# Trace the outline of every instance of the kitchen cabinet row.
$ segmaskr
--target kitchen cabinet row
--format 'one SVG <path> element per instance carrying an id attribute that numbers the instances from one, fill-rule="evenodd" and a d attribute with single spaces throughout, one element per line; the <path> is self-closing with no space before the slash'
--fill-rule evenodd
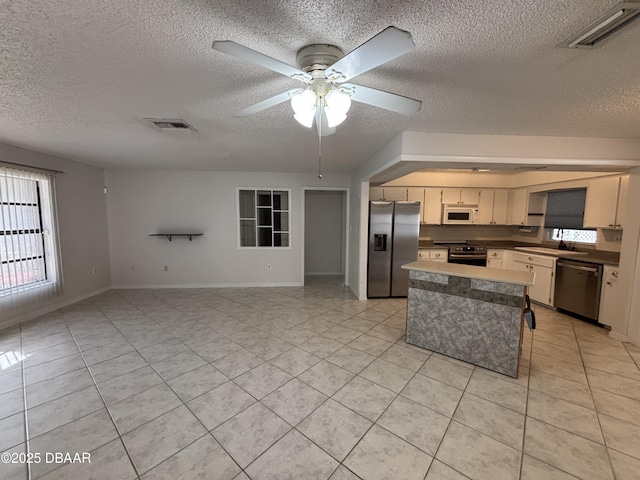
<path id="1" fill-rule="evenodd" d="M 506 249 L 487 249 L 487 268 L 498 268 L 532 272 L 535 273 L 535 284 L 529 288 L 528 294 L 533 301 L 551 307 L 555 306 L 555 294 L 556 268 L 557 258 L 548 256 L 517 252 Z M 605 325 L 611 325 L 615 318 L 621 316 L 620 305 L 614 299 L 616 289 L 620 289 L 618 267 L 614 265 L 604 265 L 602 282 L 599 294 L 599 304 L 598 323 Z"/>
<path id="2" fill-rule="evenodd" d="M 529 295 L 532 300 L 545 305 L 554 306 L 554 297 L 556 258 L 547 256 L 516 252 L 511 250 L 501 249 L 487 249 L 487 268 L 495 268 L 508 269 L 535 273 L 535 284 L 529 288 Z"/>
<path id="3" fill-rule="evenodd" d="M 370 200 L 405 201 L 417 201 L 421 203 L 421 224 L 439 225 L 443 223 L 442 205 L 477 206 L 477 219 L 474 223 L 481 225 L 543 226 L 546 207 L 546 192 L 532 192 L 526 187 L 511 189 L 419 187 L 372 187 L 369 191 Z M 628 175 L 616 175 L 588 180 L 584 217 L 584 228 L 623 229 L 626 215 L 626 201 L 629 179 Z"/>

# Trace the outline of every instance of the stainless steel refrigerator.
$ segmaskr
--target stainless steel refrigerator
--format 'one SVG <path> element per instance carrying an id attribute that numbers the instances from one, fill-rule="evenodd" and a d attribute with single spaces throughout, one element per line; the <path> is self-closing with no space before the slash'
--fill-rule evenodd
<path id="1" fill-rule="evenodd" d="M 408 293 L 408 271 L 400 269 L 401 265 L 415 261 L 418 257 L 419 230 L 420 224 L 420 202 L 405 202 L 371 201 L 369 205 L 369 241 L 367 294 L 368 298 L 381 297 L 406 297 Z"/>

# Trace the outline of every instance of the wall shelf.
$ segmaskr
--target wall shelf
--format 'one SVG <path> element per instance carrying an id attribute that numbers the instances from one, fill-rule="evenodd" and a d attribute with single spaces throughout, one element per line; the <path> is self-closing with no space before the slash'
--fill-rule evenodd
<path id="1" fill-rule="evenodd" d="M 157 237 L 165 237 L 170 241 L 172 241 L 172 237 L 187 237 L 191 242 L 193 237 L 203 236 L 203 234 L 201 233 L 160 233 L 156 234 L 151 234 L 148 236 Z"/>

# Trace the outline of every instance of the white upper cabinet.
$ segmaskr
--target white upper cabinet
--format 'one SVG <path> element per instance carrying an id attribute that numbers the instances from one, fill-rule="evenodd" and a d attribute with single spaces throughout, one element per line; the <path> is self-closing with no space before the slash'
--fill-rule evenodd
<path id="1" fill-rule="evenodd" d="M 369 201 L 407 201 L 407 187 L 371 187 L 369 190 Z"/>
<path id="2" fill-rule="evenodd" d="M 614 229 L 623 229 L 626 213 L 626 201 L 629 178 L 628 176 L 615 176 L 590 180 L 588 185 L 585 205 L 584 222 L 584 228 L 595 228 L 597 227 Z"/>
<path id="3" fill-rule="evenodd" d="M 441 194 L 441 188 L 417 188 L 408 188 L 408 201 L 418 201 L 421 203 L 420 216 L 420 220 L 421 224 L 426 224 L 439 225 L 442 223 Z"/>
<path id="4" fill-rule="evenodd" d="M 481 189 L 480 193 L 479 208 L 478 223 L 485 225 L 507 225 L 508 199 L 509 190 L 504 189 Z"/>
<path id="5" fill-rule="evenodd" d="M 442 198 L 441 200 L 442 190 L 439 188 L 425 188 L 424 191 L 425 206 L 424 211 L 424 223 L 427 224 L 438 225 L 442 224 Z"/>
<path id="6" fill-rule="evenodd" d="M 546 193 L 529 193 L 527 188 L 510 189 L 509 196 L 509 220 L 508 224 L 512 225 L 529 226 L 542 226 L 544 223 L 544 214 L 546 206 Z"/>
<path id="7" fill-rule="evenodd" d="M 407 195 L 407 200 L 411 202 L 420 202 L 420 223 L 422 224 L 426 223 L 424 219 L 425 202 L 424 197 L 424 188 L 408 188 Z"/>
<path id="8" fill-rule="evenodd" d="M 442 204 L 449 205 L 478 205 L 480 197 L 480 189 L 470 188 L 442 188 Z"/>

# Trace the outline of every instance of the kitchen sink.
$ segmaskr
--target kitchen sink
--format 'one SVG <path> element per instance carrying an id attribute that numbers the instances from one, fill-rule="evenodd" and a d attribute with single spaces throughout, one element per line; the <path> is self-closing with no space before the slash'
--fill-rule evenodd
<path id="1" fill-rule="evenodd" d="M 589 252 L 583 252 L 566 250 L 562 250 L 550 248 L 540 247 L 515 247 L 516 250 L 518 250 L 547 255 L 554 256 L 587 256 Z"/>

